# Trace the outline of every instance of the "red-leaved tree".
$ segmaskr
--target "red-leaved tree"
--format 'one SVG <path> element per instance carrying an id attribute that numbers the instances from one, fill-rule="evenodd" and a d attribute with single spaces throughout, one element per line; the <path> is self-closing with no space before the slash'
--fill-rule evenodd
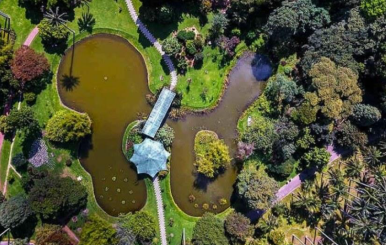
<path id="1" fill-rule="evenodd" d="M 20 81 L 23 89 L 25 83 L 33 80 L 40 77 L 50 69 L 48 61 L 43 54 L 38 54 L 32 49 L 27 46 L 23 46 L 15 52 L 15 55 L 11 65 L 11 69 L 13 74 L 16 79 Z"/>

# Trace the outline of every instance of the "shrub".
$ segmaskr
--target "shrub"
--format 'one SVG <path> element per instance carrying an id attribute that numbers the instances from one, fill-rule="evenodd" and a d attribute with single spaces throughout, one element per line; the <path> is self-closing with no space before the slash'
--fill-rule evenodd
<path id="1" fill-rule="evenodd" d="M 154 139 L 157 141 L 159 141 L 167 148 L 171 146 L 174 139 L 174 132 L 173 128 L 172 128 L 166 124 L 161 128 L 160 128 L 156 135 Z"/>
<path id="2" fill-rule="evenodd" d="M 225 198 L 221 198 L 219 201 L 219 203 L 221 206 L 225 206 L 227 204 L 227 200 Z"/>
<path id="3" fill-rule="evenodd" d="M 49 140 L 62 143 L 71 142 L 76 142 L 90 134 L 91 134 L 91 120 L 87 114 L 82 114 L 72 111 L 65 110 L 61 110 L 56 113 L 48 122 L 46 128 L 46 135 Z"/>
<path id="4" fill-rule="evenodd" d="M 35 118 L 33 110 L 29 107 L 23 107 L 19 110 L 13 109 L 8 116 L 1 116 L 0 121 L 0 129 L 3 133 L 8 134 L 13 132 L 17 130 L 24 130 L 28 132 L 34 132 L 38 130 L 40 130 L 39 127 L 37 120 Z"/>
<path id="5" fill-rule="evenodd" d="M 209 13 L 212 9 L 212 1 L 210 0 L 201 0 L 200 9 L 201 13 L 205 15 Z"/>
<path id="6" fill-rule="evenodd" d="M 192 31 L 190 31 L 182 30 L 178 32 L 177 36 L 178 40 L 185 42 L 189 40 L 194 40 L 195 38 L 195 33 Z"/>
<path id="7" fill-rule="evenodd" d="M 240 29 L 236 28 L 234 28 L 233 30 L 232 28 L 231 34 L 234 36 L 240 37 L 241 33 Z"/>
<path id="8" fill-rule="evenodd" d="M 36 98 L 36 94 L 32 92 L 26 92 L 28 93 L 24 93 L 23 97 L 27 104 L 32 105 L 34 102 L 35 104 Z"/>
<path id="9" fill-rule="evenodd" d="M 67 167 L 71 167 L 72 163 L 71 159 L 67 159 L 69 160 L 66 160 L 66 165 Z"/>
<path id="10" fill-rule="evenodd" d="M 286 241 L 284 232 L 276 230 L 275 231 L 271 231 L 269 234 L 269 239 L 272 243 L 274 245 L 281 245 L 286 244 Z"/>
<path id="11" fill-rule="evenodd" d="M 386 0 L 361 0 L 361 3 L 360 8 L 367 18 L 371 19 L 379 17 L 386 14 Z"/>
<path id="12" fill-rule="evenodd" d="M 181 45 L 176 38 L 172 37 L 168 37 L 170 38 L 167 38 L 162 41 L 162 45 L 165 52 L 166 53 L 169 55 L 174 55 L 180 52 L 181 48 Z"/>
<path id="13" fill-rule="evenodd" d="M 361 148 L 365 146 L 368 142 L 368 137 L 366 133 L 362 132 L 354 125 L 348 121 L 347 121 L 338 129 L 336 135 L 337 139 L 336 140 L 339 146 L 350 148 L 352 149 Z"/>
<path id="14" fill-rule="evenodd" d="M 185 58 L 183 57 L 182 57 L 178 59 L 178 63 L 177 66 L 179 69 L 179 70 L 183 72 L 186 71 L 186 70 L 188 66 L 188 64 Z"/>
<path id="15" fill-rule="evenodd" d="M 289 158 L 289 159 L 282 163 L 278 165 L 272 165 L 269 167 L 269 171 L 274 173 L 281 177 L 282 178 L 286 178 L 293 172 L 295 161 L 293 158 Z"/>
<path id="16" fill-rule="evenodd" d="M 53 42 L 56 40 L 62 40 L 67 39 L 68 33 L 68 31 L 64 25 L 53 25 L 46 19 L 44 19 L 40 22 L 39 27 L 39 35 L 42 39 L 43 41 L 48 42 Z"/>
<path id="17" fill-rule="evenodd" d="M 174 18 L 174 12 L 173 8 L 169 5 L 165 4 L 167 5 L 162 6 L 160 9 L 158 18 L 159 22 L 166 24 L 168 24 L 172 22 Z"/>
<path id="18" fill-rule="evenodd" d="M 204 58 L 204 57 L 203 53 L 199 52 L 200 53 L 196 53 L 194 57 L 195 61 L 195 62 L 199 64 L 203 62 Z"/>
<path id="19" fill-rule="evenodd" d="M 197 53 L 197 50 L 195 46 L 193 41 L 192 40 L 188 40 L 186 43 L 186 49 L 188 53 L 188 54 L 193 55 Z"/>
<path id="20" fill-rule="evenodd" d="M 194 39 L 194 43 L 196 47 L 196 48 L 201 50 L 202 49 L 204 45 L 204 41 L 201 35 L 199 35 L 195 38 L 197 39 Z"/>
<path id="21" fill-rule="evenodd" d="M 381 119 L 381 114 L 378 108 L 369 105 L 361 104 L 356 104 L 353 109 L 353 113 L 352 117 L 354 122 L 359 126 L 361 126 L 365 127 L 370 126 L 377 122 Z"/>
<path id="22" fill-rule="evenodd" d="M 117 238 L 116 236 L 117 232 L 110 223 L 102 219 L 95 215 L 90 217 L 83 227 L 80 236 L 80 240 L 81 244 L 86 245 L 96 245 L 94 244 L 102 245 L 106 245 L 117 244 Z"/>

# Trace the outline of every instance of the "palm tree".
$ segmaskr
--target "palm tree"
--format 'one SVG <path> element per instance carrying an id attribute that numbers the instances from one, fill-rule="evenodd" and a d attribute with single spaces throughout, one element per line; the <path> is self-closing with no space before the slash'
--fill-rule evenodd
<path id="1" fill-rule="evenodd" d="M 367 217 L 367 216 L 360 215 L 355 218 L 350 219 L 353 226 L 352 225 L 352 230 L 354 234 L 358 235 L 364 238 L 360 240 L 368 241 L 373 238 L 375 237 L 379 238 L 381 231 L 381 226 L 372 220 Z"/>
<path id="2" fill-rule="evenodd" d="M 269 214 L 267 218 L 263 218 L 259 223 L 258 226 L 260 230 L 264 233 L 266 233 L 273 230 L 277 228 L 279 224 L 278 221 L 277 217 L 272 214 Z"/>
<path id="3" fill-rule="evenodd" d="M 362 155 L 359 153 L 357 153 L 347 161 L 346 165 L 345 172 L 346 177 L 353 178 L 358 178 L 363 175 L 362 174 L 365 168 L 365 164 L 364 164 Z"/>
<path id="4" fill-rule="evenodd" d="M 67 23 L 67 20 L 64 19 L 68 16 L 67 15 L 65 12 L 61 13 L 60 14 L 59 7 L 56 7 L 55 11 L 54 11 L 50 8 L 44 15 L 44 16 L 51 24 L 52 25 L 58 26 L 63 25 Z"/>
<path id="5" fill-rule="evenodd" d="M 374 167 L 376 166 L 380 163 L 381 159 L 384 155 L 377 147 L 373 146 L 372 146 L 368 148 L 365 154 L 364 158 L 366 162 L 370 167 Z"/>

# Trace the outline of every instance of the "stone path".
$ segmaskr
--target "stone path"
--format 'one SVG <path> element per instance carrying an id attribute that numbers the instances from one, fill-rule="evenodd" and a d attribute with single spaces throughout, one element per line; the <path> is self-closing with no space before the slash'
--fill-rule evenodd
<path id="1" fill-rule="evenodd" d="M 14 143 L 16 136 L 15 136 L 12 141 L 10 152 L 10 156 L 8 162 L 7 170 L 3 188 L 2 191 L 4 195 L 5 195 L 7 191 L 8 181 L 7 182 L 10 169 L 11 167 L 20 178 L 21 176 L 12 165 L 11 162 L 12 158 L 11 158 L 13 150 L 14 144 Z M 36 26 L 30 33 L 25 41 L 23 45 L 30 46 L 33 41 L 36 37 L 39 31 L 39 30 Z M 0 132 L 0 158 L 1 156 L 1 150 L 3 146 L 4 141 L 4 137 L 3 133 Z M 11 103 L 9 101 L 6 106 L 4 114 L 8 115 L 9 112 L 11 108 L 10 107 Z M 21 104 L 21 96 L 20 96 L 18 104 L 17 109 L 20 110 Z"/>
<path id="2" fill-rule="evenodd" d="M 178 78 L 177 77 L 177 73 L 172 61 L 169 55 L 165 54 L 163 50 L 162 46 L 157 40 L 150 32 L 138 17 L 137 13 L 131 0 L 125 0 L 126 3 L 131 17 L 141 32 L 152 44 L 157 50 L 161 55 L 169 70 L 170 71 L 171 79 L 170 89 L 172 90 L 176 87 Z"/>
<path id="3" fill-rule="evenodd" d="M 167 239 L 165 223 L 164 209 L 163 205 L 162 196 L 161 190 L 158 177 L 157 177 L 153 180 L 153 184 L 156 197 L 157 208 L 159 225 L 160 230 L 161 242 L 162 245 L 167 245 Z"/>

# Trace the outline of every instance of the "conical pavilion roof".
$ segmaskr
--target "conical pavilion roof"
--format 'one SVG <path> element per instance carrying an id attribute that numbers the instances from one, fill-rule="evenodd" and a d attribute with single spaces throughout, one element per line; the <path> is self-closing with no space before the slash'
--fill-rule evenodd
<path id="1" fill-rule="evenodd" d="M 166 151 L 162 143 L 146 138 L 142 143 L 134 145 L 134 154 L 131 158 L 130 161 L 136 165 L 138 174 L 147 174 L 153 178 L 157 175 L 157 173 L 163 170 L 167 170 L 167 165 L 166 167 L 167 160 L 170 155 L 170 153 Z"/>

